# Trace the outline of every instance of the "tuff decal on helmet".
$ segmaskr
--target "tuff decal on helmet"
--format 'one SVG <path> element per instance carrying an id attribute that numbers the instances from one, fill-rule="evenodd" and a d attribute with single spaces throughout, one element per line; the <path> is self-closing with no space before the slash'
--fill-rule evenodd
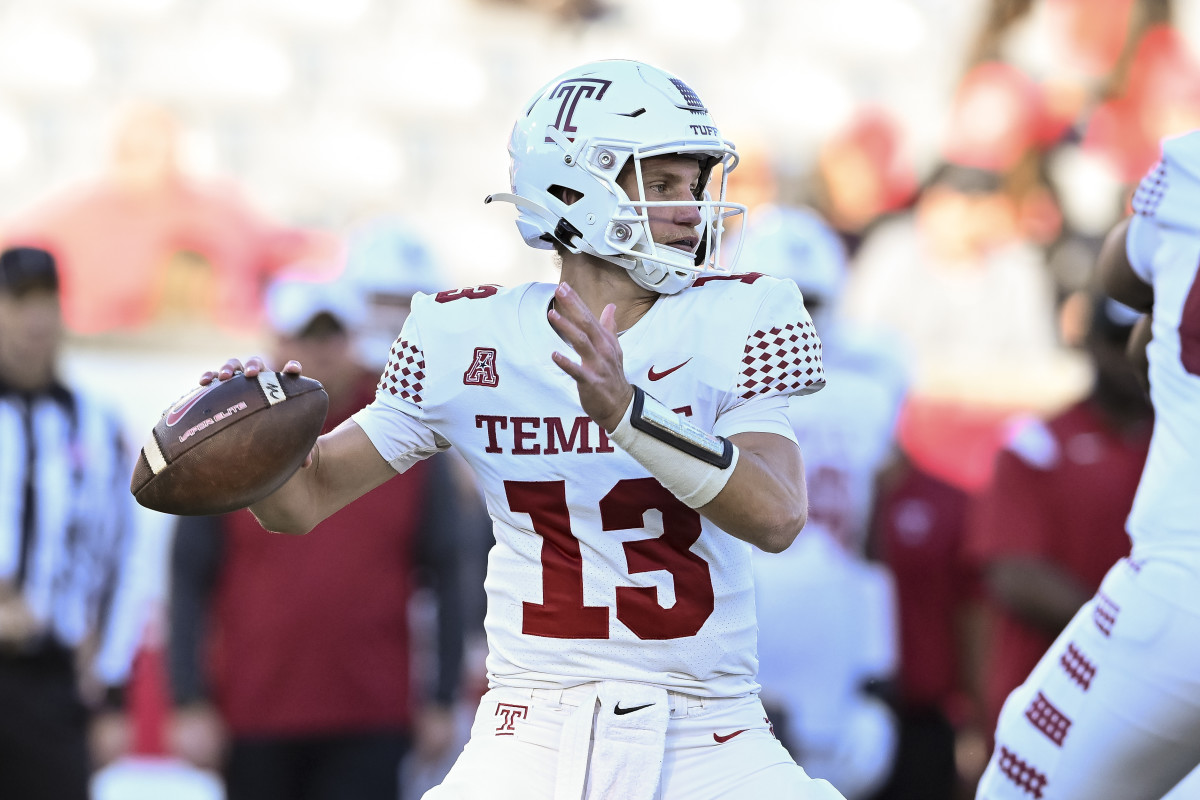
<path id="1" fill-rule="evenodd" d="M 723 140 L 704 103 L 686 83 L 660 69 L 635 61 L 612 60 L 591 63 L 562 74 L 538 91 L 514 126 L 509 142 L 511 194 L 497 193 L 486 198 L 514 203 L 518 209 L 517 225 L 526 244 L 541 249 L 551 249 L 556 241 L 572 253 L 586 253 L 624 267 L 639 286 L 665 294 L 677 293 L 703 274 L 730 274 L 737 255 L 723 259 L 722 248 L 728 218 L 745 213 L 746 206 L 725 201 L 728 174 L 735 168 L 738 158 L 733 143 Z M 667 154 L 696 158 L 701 167 L 700 180 L 695 201 L 647 201 L 642 179 L 642 161 Z M 695 205 L 702 219 L 695 229 L 699 243 L 694 252 L 654 242 L 650 229 L 649 209 Z M 617 182 L 627 166 L 635 176 L 640 196 L 631 198 Z"/>

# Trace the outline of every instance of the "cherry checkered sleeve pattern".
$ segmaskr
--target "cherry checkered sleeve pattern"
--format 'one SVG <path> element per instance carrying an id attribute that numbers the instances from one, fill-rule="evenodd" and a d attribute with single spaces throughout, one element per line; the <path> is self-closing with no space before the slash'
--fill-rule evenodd
<path id="1" fill-rule="evenodd" d="M 382 374 L 377 389 L 379 393 L 387 392 L 417 405 L 421 404 L 425 378 L 425 363 L 423 353 L 419 346 L 400 337 L 394 343 L 391 349 L 388 362 Z"/>
<path id="2" fill-rule="evenodd" d="M 822 359 L 822 344 L 810 319 L 803 320 L 764 330 L 754 330 L 747 339 L 742 360 L 743 366 L 738 377 L 737 395 L 744 400 L 771 393 L 788 394 L 809 394 L 821 388 L 825 383 Z"/>
<path id="3" fill-rule="evenodd" d="M 1159 160 L 1142 179 L 1136 189 L 1131 201 L 1131 207 L 1134 213 L 1152 218 L 1163 199 L 1169 185 L 1166 162 Z"/>

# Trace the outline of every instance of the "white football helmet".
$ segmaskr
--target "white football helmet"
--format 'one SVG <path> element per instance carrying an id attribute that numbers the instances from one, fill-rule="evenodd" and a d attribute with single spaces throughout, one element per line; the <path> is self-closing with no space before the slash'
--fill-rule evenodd
<path id="1" fill-rule="evenodd" d="M 830 225 L 814 211 L 808 208 L 769 204 L 756 209 L 752 223 L 744 226 L 739 237 L 742 241 L 741 254 L 744 266 L 751 271 L 793 280 L 806 298 L 828 305 L 839 302 L 848 276 L 847 258 L 845 246 Z"/>
<path id="2" fill-rule="evenodd" d="M 509 143 L 511 194 L 492 194 L 486 199 L 512 202 L 519 208 L 518 227 L 527 245 L 550 250 L 556 240 L 573 253 L 584 252 L 626 268 L 637 285 L 664 294 L 673 294 L 689 286 L 700 274 L 729 274 L 738 254 L 724 262 L 720 256 L 727 218 L 746 212 L 746 206 L 725 201 L 727 177 L 739 160 L 732 143 L 724 139 L 698 96 L 681 80 L 657 68 L 636 61 L 608 60 L 585 64 L 554 79 L 537 93 L 515 124 Z M 696 228 L 700 241 L 696 254 L 653 242 L 647 211 L 652 207 L 693 205 L 685 201 L 648 201 L 629 197 L 616 180 L 631 160 L 640 188 L 643 159 L 672 154 L 694 155 L 702 163 L 701 188 L 696 201 L 703 222 Z M 569 205 L 560 199 L 558 186 L 576 191 L 583 197 Z M 706 184 L 719 180 L 719 193 L 713 201 Z"/>
<path id="3" fill-rule="evenodd" d="M 745 270 L 792 280 L 802 292 L 805 305 L 824 341 L 831 332 L 830 327 L 848 276 L 847 257 L 844 244 L 829 224 L 810 208 L 768 204 L 756 209 L 753 220 L 740 230 L 740 251 Z"/>
<path id="4" fill-rule="evenodd" d="M 365 307 L 358 333 L 358 358 L 366 367 L 381 370 L 386 365 L 392 343 L 401 330 L 410 310 L 412 296 L 419 292 L 432 293 L 452 287 L 431 250 L 419 235 L 415 226 L 398 217 L 384 216 L 372 220 L 351 232 L 347 239 L 344 279 L 361 297 Z"/>

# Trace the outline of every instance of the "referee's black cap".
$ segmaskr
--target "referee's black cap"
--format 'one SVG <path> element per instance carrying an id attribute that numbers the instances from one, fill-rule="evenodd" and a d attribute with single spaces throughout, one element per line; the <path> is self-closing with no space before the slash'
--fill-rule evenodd
<path id="1" fill-rule="evenodd" d="M 56 263 L 52 253 L 40 248 L 22 246 L 9 248 L 0 253 L 0 290 L 15 296 L 22 296 L 36 290 L 46 290 L 57 292 L 59 288 L 59 277 Z"/>

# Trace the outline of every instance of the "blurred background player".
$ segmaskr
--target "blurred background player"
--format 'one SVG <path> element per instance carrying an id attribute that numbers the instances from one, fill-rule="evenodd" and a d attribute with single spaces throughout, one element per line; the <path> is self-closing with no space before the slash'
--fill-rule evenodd
<path id="1" fill-rule="evenodd" d="M 1152 443 L 1126 525 L 1133 547 L 1106 575 L 1098 592 L 1077 613 L 1024 682 L 1005 702 L 996 731 L 996 747 L 976 795 L 982 800 L 1007 800 L 1036 794 L 1048 800 L 1079 800 L 1102 797 L 1155 800 L 1164 796 L 1200 763 L 1200 670 L 1196 643 L 1200 638 L 1200 492 L 1195 491 L 1200 472 L 1200 314 L 1200 231 L 1193 213 L 1200 193 L 1200 130 L 1163 141 L 1161 160 L 1143 179 L 1132 201 L 1133 215 L 1117 224 L 1105 244 L 1099 263 L 1102 285 L 1112 298 L 1146 315 L 1135 327 L 1130 350 L 1146 368 L 1155 416 Z"/>
<path id="2" fill-rule="evenodd" d="M 861 247 L 848 283 L 842 310 L 864 328 L 888 331 L 903 343 L 911 366 L 911 387 L 900 422 L 899 437 L 907 453 L 925 469 L 972 492 L 986 485 L 1005 422 L 1016 412 L 1053 406 L 1069 388 L 1074 374 L 1063 366 L 1055 323 L 1055 296 L 1042 251 L 1020 226 L 1019 193 L 996 171 L 946 162 L 937 168 L 924 184 L 911 211 L 898 214 L 874 229 Z"/>
<path id="3" fill-rule="evenodd" d="M 386 365 L 391 346 L 401 330 L 410 310 L 413 296 L 419 292 L 430 293 L 453 288 L 432 251 L 417 233 L 413 225 L 397 217 L 385 216 L 372 219 L 356 227 L 347 235 L 345 268 L 340 280 L 347 282 L 363 299 L 364 315 L 356 326 L 356 352 L 363 366 L 380 373 Z"/>
<path id="4" fill-rule="evenodd" d="M 64 318 L 70 330 L 92 334 L 143 331 L 154 326 L 178 337 L 181 324 L 200 324 L 245 333 L 259 328 L 263 285 L 286 265 L 330 254 L 335 240 L 330 235 L 282 224 L 257 210 L 237 181 L 190 174 L 183 161 L 184 139 L 177 114 L 162 104 L 138 101 L 121 108 L 107 150 L 108 158 L 98 175 L 74 182 L 44 197 L 11 220 L 7 235 L 46 242 L 61 258 Z"/>
<path id="5" fill-rule="evenodd" d="M 909 207 L 918 191 L 910 155 L 904 151 L 903 127 L 893 113 L 880 106 L 870 105 L 860 109 L 837 131 L 819 146 L 806 193 L 812 206 L 837 234 L 846 249 L 847 258 L 853 260 L 862 242 L 885 220 Z"/>
<path id="6" fill-rule="evenodd" d="M 134 562 L 137 552 L 132 497 L 128 489 L 132 452 L 126 448 L 120 421 L 108 408 L 63 382 L 58 373 L 63 328 L 59 300 L 59 274 L 52 254 L 36 247 L 13 247 L 0 253 L 0 709 L 0 796 L 33 800 L 86 800 L 90 770 L 123 754 L 131 744 L 120 697 L 147 617 L 136 601 Z"/>
<path id="7" fill-rule="evenodd" d="M 745 230 L 739 269 L 791 279 L 800 289 L 821 339 L 829 385 L 819 393 L 789 403 L 788 416 L 803 453 L 809 500 L 809 521 L 804 535 L 782 554 L 755 553 L 754 564 L 760 635 L 759 653 L 761 694 L 779 736 L 807 771 L 830 782 L 850 800 L 869 797 L 889 774 L 896 745 L 896 722 L 886 700 L 898 666 L 894 588 L 886 568 L 864 559 L 867 531 L 878 475 L 894 455 L 894 426 L 905 388 L 905 370 L 895 349 L 838 316 L 836 309 L 846 278 L 845 251 L 837 234 L 810 208 L 765 206 L 758 209 Z"/>
<path id="8" fill-rule="evenodd" d="M 887 783 L 872 800 L 958 800 L 972 793 L 987 757 L 979 710 L 979 683 L 972 657 L 977 628 L 978 575 L 966 555 L 966 521 L 971 498 L 965 491 L 925 471 L 902 454 L 886 470 L 880 479 L 868 553 L 887 566 L 895 584 L 900 658 L 893 701 L 899 728 L 897 751 Z"/>
<path id="9" fill-rule="evenodd" d="M 1094 386 L 1085 397 L 1044 421 L 1030 417 L 1015 423 L 1005 448 L 999 454 L 991 484 L 981 492 L 970 515 L 967 551 L 983 578 L 988 609 L 986 646 L 976 662 L 983 676 L 986 730 L 993 731 L 1004 700 L 1025 678 L 1072 617 L 1096 591 L 1108 570 L 1130 551 L 1125 522 L 1150 445 L 1153 411 L 1124 352 L 1137 314 L 1110 299 L 1096 295 L 1090 303 L 1090 320 L 1081 346 L 1095 367 Z"/>
<path id="10" fill-rule="evenodd" d="M 461 677 L 463 631 L 471 626 L 463 618 L 459 555 L 466 537 L 462 529 L 468 508 L 442 462 L 428 462 L 369 494 L 300 540 L 266 535 L 248 511 L 215 517 L 180 517 L 171 565 L 170 626 L 170 676 L 176 706 L 170 739 L 174 752 L 196 764 L 224 770 L 229 800 L 316 800 L 338 798 L 397 800 L 401 760 L 412 750 L 433 761 L 459 743 L 453 709 Z M 327 431 L 373 398 L 377 375 L 358 364 L 353 328 L 364 315 L 363 301 L 350 285 L 286 277 L 270 285 L 265 312 L 276 338 L 272 349 L 278 362 L 296 358 L 325 386 L 330 398 Z M 415 653 L 409 603 L 421 583 L 431 585 L 436 602 L 435 653 Z"/>
<path id="11" fill-rule="evenodd" d="M 387 364 L 391 348 L 409 315 L 414 295 L 453 288 L 442 264 L 413 222 L 397 215 L 381 215 L 354 226 L 346 237 L 344 270 L 337 280 L 351 288 L 362 299 L 363 313 L 354 326 L 354 353 L 366 371 L 379 376 Z M 458 528 L 461 538 L 458 554 L 465 658 L 464 671 L 468 681 L 462 688 L 458 713 L 458 741 L 438 759 L 434 753 L 419 751 L 408 754 L 402 766 L 402 790 L 415 797 L 441 780 L 467 736 L 477 697 L 486 690 L 484 659 L 487 653 L 482 624 L 486 601 L 483 585 L 488 550 L 493 542 L 490 522 L 469 468 L 458 454 L 452 451 L 439 460 L 454 479 L 460 500 L 458 512 L 462 517 Z M 410 607 L 419 636 L 436 617 L 437 605 L 425 590 L 417 592 Z M 428 652 L 432 643 L 426 638 L 417 652 Z"/>

